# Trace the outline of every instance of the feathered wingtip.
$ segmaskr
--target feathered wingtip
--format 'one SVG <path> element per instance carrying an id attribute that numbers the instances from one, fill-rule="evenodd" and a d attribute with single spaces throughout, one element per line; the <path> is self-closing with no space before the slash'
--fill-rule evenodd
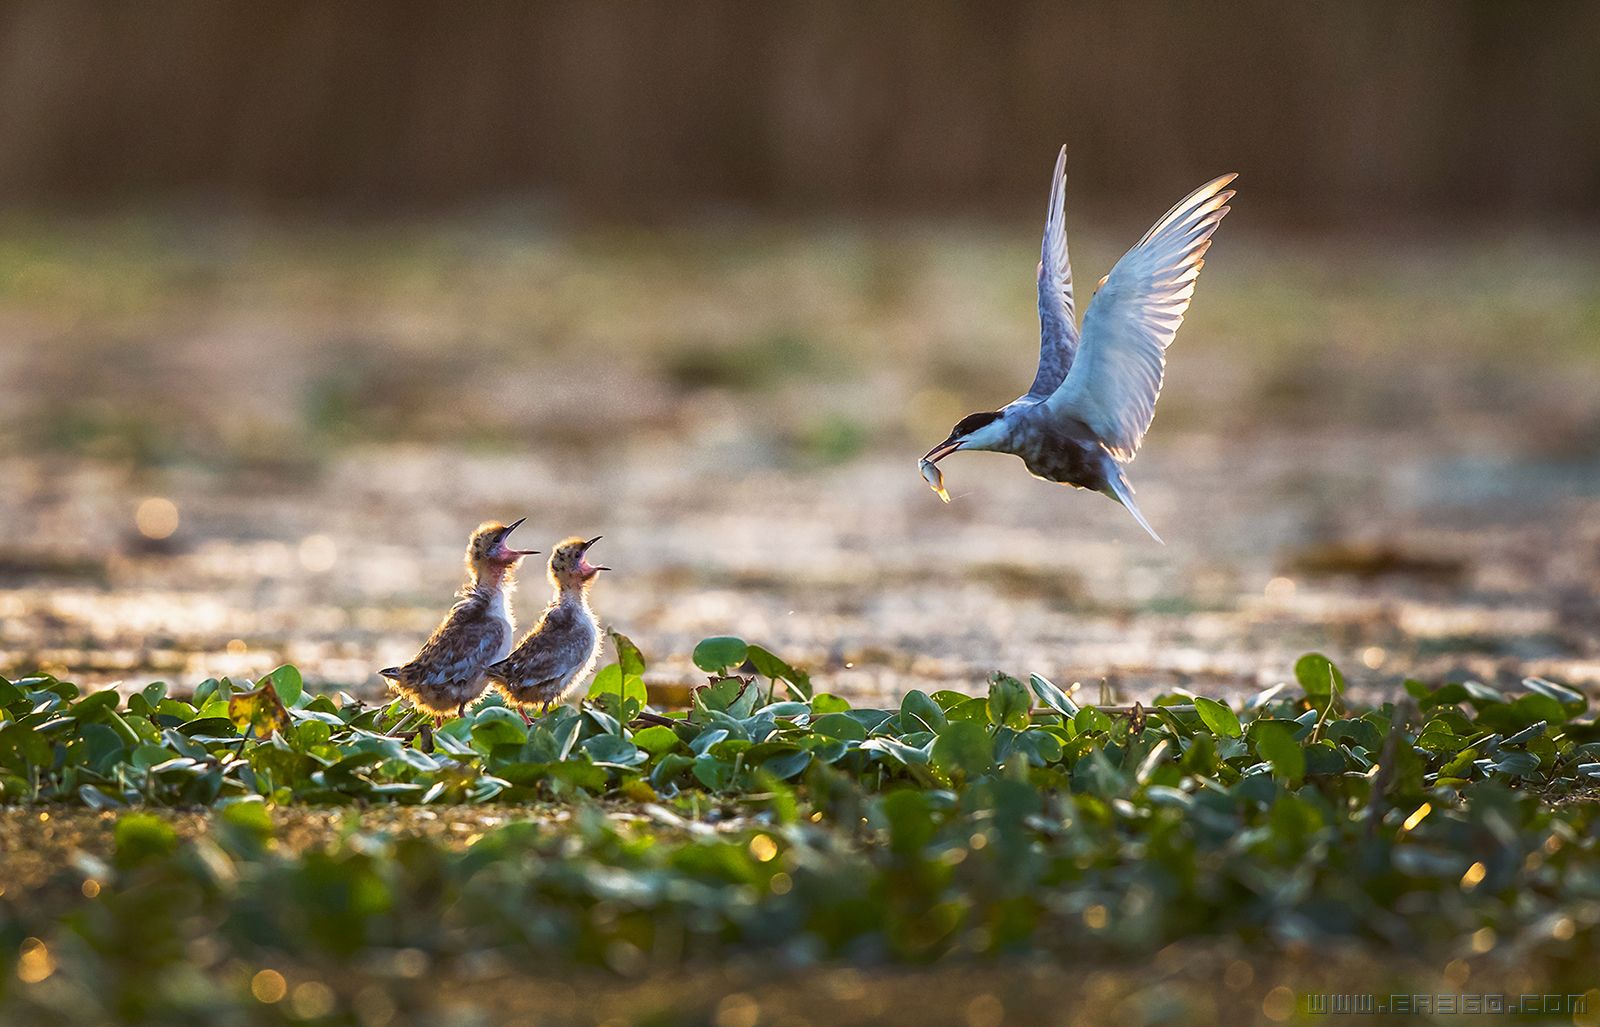
<path id="1" fill-rule="evenodd" d="M 1151 526 L 1138 507 L 1134 499 L 1134 494 L 1131 484 L 1119 473 L 1109 476 L 1108 483 L 1112 493 L 1112 498 L 1125 507 L 1138 523 L 1158 544 L 1165 545 L 1164 541 Z"/>

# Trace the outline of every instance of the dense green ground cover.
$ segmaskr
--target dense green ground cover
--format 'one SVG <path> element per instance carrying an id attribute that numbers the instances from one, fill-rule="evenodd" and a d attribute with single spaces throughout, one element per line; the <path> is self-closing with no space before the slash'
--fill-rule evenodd
<path id="1" fill-rule="evenodd" d="M 1142 960 L 1195 941 L 1266 954 L 1359 944 L 1368 953 L 1536 967 L 1540 987 L 1586 992 L 1600 934 L 1595 805 L 1581 800 L 1600 772 L 1600 732 L 1581 693 L 1537 679 L 1515 696 L 1475 684 L 1409 685 L 1400 703 L 1351 709 L 1338 670 L 1316 654 L 1299 661 L 1296 685 L 1267 690 L 1236 708 L 1198 696 L 1169 695 L 1146 709 L 1084 706 L 1045 679 L 995 676 L 986 696 L 911 692 L 897 709 L 861 709 L 811 689 L 805 674 L 771 653 L 735 639 L 707 639 L 694 655 L 711 680 L 669 724 L 647 709 L 643 655 L 618 635 L 619 662 L 600 671 L 585 708 L 562 707 L 530 724 L 492 701 L 432 732 L 406 709 L 308 693 L 288 666 L 249 688 L 208 680 L 186 701 L 156 683 L 124 700 L 44 676 L 0 684 L 0 787 L 6 804 L 36 812 L 73 804 L 117 813 L 106 854 L 67 852 L 47 879 L 0 894 L 5 1002 L 37 1022 L 281 1016 L 313 1022 L 367 1022 L 353 985 L 407 960 L 442 976 L 494 967 L 590 965 L 627 976 L 756 957 L 772 966 L 909 963 L 1035 956 Z M 509 821 L 459 845 L 344 819 L 347 828 L 307 847 L 280 843 L 272 810 L 312 805 L 441 807 L 464 803 L 511 804 Z M 185 838 L 154 807 L 210 808 L 210 831 Z M 316 987 L 289 994 L 288 968 Z"/>

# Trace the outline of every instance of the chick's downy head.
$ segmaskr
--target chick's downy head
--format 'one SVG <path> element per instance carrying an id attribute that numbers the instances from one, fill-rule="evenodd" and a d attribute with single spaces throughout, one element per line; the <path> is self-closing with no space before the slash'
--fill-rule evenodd
<path id="1" fill-rule="evenodd" d="M 563 589 L 586 586 L 601 570 L 610 570 L 610 567 L 593 565 L 587 559 L 587 551 L 602 538 L 597 536 L 587 540 L 577 537 L 570 538 L 562 542 L 552 551 L 548 571 L 550 580 L 555 587 Z"/>
<path id="2" fill-rule="evenodd" d="M 466 563 L 475 576 L 491 570 L 503 571 L 513 567 L 526 555 L 534 555 L 537 551 L 511 549 L 507 543 L 508 537 L 524 519 L 520 519 L 508 525 L 495 521 L 484 522 L 472 534 L 466 552 Z"/>

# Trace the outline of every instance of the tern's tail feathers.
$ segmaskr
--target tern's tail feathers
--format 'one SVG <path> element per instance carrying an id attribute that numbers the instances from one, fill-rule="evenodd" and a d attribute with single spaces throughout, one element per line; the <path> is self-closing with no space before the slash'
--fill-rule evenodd
<path id="1" fill-rule="evenodd" d="M 1135 502 L 1133 489 L 1118 467 L 1114 473 L 1107 475 L 1109 495 L 1127 509 L 1138 523 L 1157 542 L 1164 545 L 1164 541 L 1150 525 Z"/>

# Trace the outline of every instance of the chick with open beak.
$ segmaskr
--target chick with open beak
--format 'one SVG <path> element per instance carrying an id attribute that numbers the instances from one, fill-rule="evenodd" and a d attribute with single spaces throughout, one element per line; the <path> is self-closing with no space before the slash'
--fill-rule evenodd
<path id="1" fill-rule="evenodd" d="M 514 588 L 514 573 L 522 558 L 538 551 L 511 549 L 507 540 L 524 518 L 507 525 L 492 521 L 480 525 L 471 535 L 466 554 L 468 581 L 457 593 L 457 601 L 411 662 L 379 671 L 392 688 L 412 701 L 414 705 L 435 715 L 441 725 L 446 713 L 463 714 L 467 703 L 476 699 L 487 688 L 486 667 L 508 655 L 515 632 L 510 596 Z"/>
<path id="2" fill-rule="evenodd" d="M 547 572 L 555 594 L 534 627 L 522 638 L 509 656 L 487 668 L 488 677 L 499 691 L 528 718 L 527 706 L 538 705 L 543 713 L 579 685 L 591 671 L 600 651 L 600 629 L 588 602 L 588 590 L 598 573 L 611 568 L 590 563 L 587 558 L 590 548 L 600 540 L 599 536 L 586 540 L 574 537 L 561 542 L 552 552 Z"/>

